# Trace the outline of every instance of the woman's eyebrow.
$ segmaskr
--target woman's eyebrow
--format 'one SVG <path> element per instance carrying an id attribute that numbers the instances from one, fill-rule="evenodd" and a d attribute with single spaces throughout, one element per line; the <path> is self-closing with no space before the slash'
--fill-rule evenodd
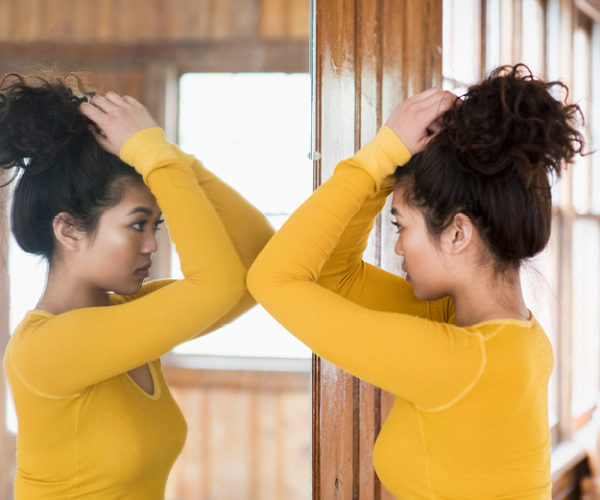
<path id="1" fill-rule="evenodd" d="M 139 206 L 134 208 L 126 215 L 132 215 L 136 213 L 143 213 L 149 216 L 153 216 L 153 211 L 147 207 Z"/>

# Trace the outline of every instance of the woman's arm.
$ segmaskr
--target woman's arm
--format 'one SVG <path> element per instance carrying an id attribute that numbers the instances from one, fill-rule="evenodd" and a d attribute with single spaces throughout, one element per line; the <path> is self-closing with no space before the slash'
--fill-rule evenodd
<path id="1" fill-rule="evenodd" d="M 23 381 L 40 394 L 59 397 L 74 395 L 89 386 L 155 359 L 180 343 L 207 329 L 231 309 L 244 293 L 244 268 L 217 213 L 198 183 L 192 170 L 180 157 L 158 128 L 148 128 L 147 111 L 136 101 L 123 99 L 112 94 L 110 103 L 94 98 L 94 104 L 103 109 L 84 104 L 81 110 L 100 127 L 104 135 L 97 140 L 109 151 L 119 151 L 122 160 L 135 167 L 153 193 L 167 220 L 180 257 L 184 279 L 163 287 L 137 300 L 114 306 L 76 309 L 63 314 L 41 319 L 10 352 L 11 359 Z"/>
<path id="2" fill-rule="evenodd" d="M 361 306 L 319 285 L 317 279 L 344 231 L 368 198 L 377 193 L 384 179 L 409 157 L 408 153 L 399 158 L 386 142 L 376 141 L 361 150 L 356 156 L 341 163 L 331 179 L 322 186 L 296 211 L 267 245 L 248 273 L 248 286 L 259 302 L 283 325 L 318 354 L 353 374 L 426 408 L 439 408 L 459 397 L 475 383 L 485 363 L 483 341 L 480 335 L 442 322 L 428 320 L 406 314 L 383 312 Z"/>
<path id="3" fill-rule="evenodd" d="M 192 155 L 184 153 L 178 146 L 173 144 L 173 148 L 181 159 L 192 168 L 198 183 L 213 206 L 230 238 L 244 267 L 248 270 L 256 257 L 275 232 L 263 214 L 236 191 L 209 171 Z M 201 336 L 216 330 L 229 323 L 254 306 L 256 302 L 250 293 L 246 289 L 238 303 L 221 318 L 207 329 L 197 334 Z M 173 280 L 159 280 L 144 284 L 142 291 L 134 296 L 124 297 L 115 297 L 113 302 L 122 303 L 138 298 L 159 288 L 175 281 Z"/>
<path id="4" fill-rule="evenodd" d="M 264 215 L 236 191 L 209 171 L 193 156 L 182 152 L 178 147 L 174 146 L 180 158 L 188 164 L 194 172 L 198 183 L 203 190 L 219 216 L 244 267 L 248 270 L 258 254 L 273 235 L 274 231 Z M 208 333 L 230 322 L 255 305 L 255 301 L 251 294 L 246 290 L 239 302 L 226 314 L 201 335 Z"/>
<path id="5" fill-rule="evenodd" d="M 384 205 L 387 197 L 393 188 L 395 178 L 391 177 L 385 181 L 378 192 L 366 198 L 341 235 L 337 244 L 323 268 L 317 281 L 320 285 L 341 295 L 362 306 L 377 310 L 410 314 L 439 321 L 451 321 L 453 317 L 453 305 L 449 297 L 438 301 L 423 301 L 416 298 L 413 292 L 413 287 L 404 278 L 364 262 L 362 259 L 375 218 Z M 365 151 L 360 152 L 358 156 L 366 156 L 365 160 L 373 166 L 375 162 L 389 162 L 388 156 L 369 153 L 375 145 L 380 148 L 386 149 L 402 163 L 408 161 L 410 154 L 404 145 L 388 127 L 381 130 Z M 383 214 L 382 224 L 389 223 L 390 214 Z M 392 170 L 395 166 L 390 162 L 388 169 Z M 378 169 L 386 169 L 385 165 L 378 165 Z"/>

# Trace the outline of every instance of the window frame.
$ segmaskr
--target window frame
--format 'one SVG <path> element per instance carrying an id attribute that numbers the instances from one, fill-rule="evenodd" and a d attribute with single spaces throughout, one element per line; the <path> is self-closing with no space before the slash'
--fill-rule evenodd
<path id="1" fill-rule="evenodd" d="M 579 166 L 590 170 L 584 174 L 588 188 L 586 210 L 577 212 L 574 206 L 573 192 L 574 186 L 573 172 L 570 168 L 564 173 L 558 186 L 559 202 L 553 205 L 553 230 L 556 234 L 556 266 L 552 269 L 557 287 L 555 318 L 556 395 L 558 410 L 558 421 L 550 428 L 553 448 L 570 440 L 592 422 L 597 404 L 579 414 L 574 414 L 571 407 L 573 399 L 573 372 L 576 361 L 572 359 L 574 338 L 573 321 L 574 308 L 573 299 L 573 256 L 574 252 L 573 229 L 578 220 L 591 219 L 600 223 L 600 215 L 592 210 L 594 193 L 600 197 L 600 187 L 593 191 L 592 182 L 600 180 L 600 162 L 592 156 L 583 161 Z M 589 73 L 587 92 L 591 98 L 585 129 L 587 150 L 593 150 L 600 141 L 600 100 L 600 82 L 600 2 L 595 0 L 535 0 L 539 6 L 540 38 L 539 75 L 550 80 L 560 79 L 572 90 L 577 69 L 573 60 L 576 29 L 584 29 L 588 34 L 590 55 L 588 63 Z M 484 77 L 495 56 L 499 64 L 513 64 L 520 61 L 524 44 L 523 0 L 504 1 L 492 0 L 480 0 L 479 7 L 480 23 L 473 28 L 481 43 L 480 77 Z M 452 75 L 443 73 L 444 82 L 456 86 L 465 87 L 472 82 L 461 81 Z M 488 39 L 488 33 L 497 34 L 500 38 L 495 41 Z M 490 54 L 495 46 L 500 54 Z M 444 0 L 449 5 L 456 0 Z"/>

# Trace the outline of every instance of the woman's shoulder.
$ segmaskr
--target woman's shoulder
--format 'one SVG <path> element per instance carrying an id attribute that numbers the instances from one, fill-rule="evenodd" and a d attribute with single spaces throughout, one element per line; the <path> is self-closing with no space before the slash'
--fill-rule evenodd
<path id="1" fill-rule="evenodd" d="M 491 356 L 495 351 L 500 357 L 508 359 L 514 364 L 521 364 L 529 366 L 534 362 L 544 365 L 552 366 L 554 361 L 552 345 L 545 331 L 532 313 L 530 319 L 526 320 L 510 319 L 497 319 L 485 321 L 466 328 L 471 331 L 476 331 L 483 337 L 487 356 Z"/>
<path id="2" fill-rule="evenodd" d="M 5 351 L 5 365 L 9 360 L 13 360 L 12 353 L 16 352 L 21 353 L 27 350 L 27 346 L 32 344 L 43 330 L 43 326 L 55 316 L 50 313 L 39 309 L 35 309 L 27 312 L 24 318 L 18 325 L 12 334 Z M 24 360 L 28 357 L 24 355 Z M 7 353 L 11 353 L 10 357 Z"/>
<path id="3" fill-rule="evenodd" d="M 10 342 L 18 341 L 31 332 L 36 330 L 40 326 L 55 317 L 55 315 L 49 312 L 39 309 L 34 309 L 27 312 L 25 316 L 17 326 L 11 337 Z"/>
<path id="4" fill-rule="evenodd" d="M 529 319 L 503 318 L 494 318 L 482 321 L 464 328 L 469 330 L 480 332 L 485 340 L 489 340 L 501 334 L 520 333 L 522 334 L 529 333 L 536 336 L 542 335 L 546 337 L 543 329 L 531 311 Z"/>

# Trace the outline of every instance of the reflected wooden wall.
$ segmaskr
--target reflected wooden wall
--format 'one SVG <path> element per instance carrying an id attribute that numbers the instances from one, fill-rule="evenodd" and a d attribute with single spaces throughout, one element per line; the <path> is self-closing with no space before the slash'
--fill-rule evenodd
<path id="1" fill-rule="evenodd" d="M 315 54 L 316 116 L 315 148 L 321 158 L 315 162 L 315 184 L 319 184 L 330 176 L 337 162 L 351 155 L 371 139 L 396 104 L 404 98 L 441 82 L 442 0 L 316 0 Z M 315 417 L 313 424 L 313 500 L 341 499 L 378 500 L 393 498 L 378 481 L 372 468 L 372 452 L 375 440 L 393 401 L 392 397 L 336 368 L 317 357 L 313 363 L 313 402 Z M 393 251 L 394 236 L 390 224 L 382 225 L 379 219 L 371 238 L 368 260 L 388 270 L 399 271 L 399 262 Z"/>
<path id="2" fill-rule="evenodd" d="M 212 39 L 251 38 L 293 38 L 303 40 L 308 39 L 309 15 L 309 0 L 81 0 L 0 0 L 0 42 L 25 43 L 54 42 L 76 44 L 136 44 L 142 42 L 173 41 L 192 41 Z"/>
<path id="3" fill-rule="evenodd" d="M 260 500 L 265 499 L 306 500 L 310 494 L 310 430 L 311 418 L 310 373 L 230 370 L 200 370 L 164 365 L 164 373 L 173 394 L 189 424 L 186 444 L 171 473 L 167 485 L 166 500 Z"/>
<path id="4" fill-rule="evenodd" d="M 144 99 L 146 86 L 149 82 L 148 66 L 175 67 L 179 73 L 190 71 L 308 71 L 309 0 L 19 0 L 0 0 L 0 74 L 10 71 L 25 71 L 51 67 L 63 70 L 88 72 L 91 80 L 102 90 L 109 88 Z"/>

